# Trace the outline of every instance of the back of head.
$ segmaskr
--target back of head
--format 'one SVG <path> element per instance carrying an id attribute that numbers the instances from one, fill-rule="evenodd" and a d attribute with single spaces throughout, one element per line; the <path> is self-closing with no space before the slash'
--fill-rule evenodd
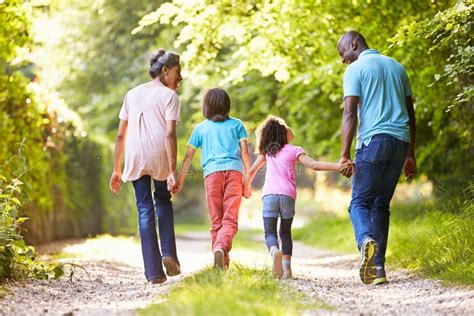
<path id="1" fill-rule="evenodd" d="M 262 155 L 268 155 L 275 156 L 288 142 L 288 134 L 289 128 L 286 123 L 282 118 L 270 115 L 265 121 L 260 124 L 256 131 L 257 139 L 257 145 L 258 153 Z"/>
<path id="2" fill-rule="evenodd" d="M 222 89 L 218 88 L 212 88 L 207 91 L 204 97 L 202 107 L 203 115 L 208 119 L 215 122 L 219 122 L 227 120 L 229 118 L 230 106 L 230 98 L 226 91 Z"/>
<path id="3" fill-rule="evenodd" d="M 342 35 L 340 39 L 339 38 L 338 46 L 341 45 L 350 45 L 350 43 L 354 42 L 358 44 L 359 46 L 363 47 L 368 48 L 367 42 L 362 34 L 356 31 L 352 30 L 351 30 Z"/>
<path id="4" fill-rule="evenodd" d="M 152 79 L 160 76 L 164 67 L 171 68 L 177 65 L 179 65 L 180 61 L 180 56 L 176 53 L 171 51 L 167 51 L 164 49 L 159 49 L 151 54 L 149 58 L 149 73 Z"/>
<path id="5" fill-rule="evenodd" d="M 343 59 L 343 63 L 349 64 L 357 60 L 360 53 L 369 48 L 364 37 L 359 32 L 355 31 L 349 31 L 342 35 L 338 42 L 337 47 L 339 54 Z"/>

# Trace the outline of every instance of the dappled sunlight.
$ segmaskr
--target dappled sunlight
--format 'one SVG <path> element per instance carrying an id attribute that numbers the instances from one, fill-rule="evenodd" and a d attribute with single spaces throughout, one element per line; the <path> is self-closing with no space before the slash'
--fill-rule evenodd
<path id="1" fill-rule="evenodd" d="M 76 244 L 72 244 L 67 246 L 62 249 L 62 252 L 77 256 L 84 260 L 113 260 L 120 261 L 133 266 L 140 267 L 143 265 L 142 261 L 140 248 L 138 239 L 134 237 L 119 236 L 103 235 L 97 236 L 99 237 L 87 239 L 83 242 Z"/>

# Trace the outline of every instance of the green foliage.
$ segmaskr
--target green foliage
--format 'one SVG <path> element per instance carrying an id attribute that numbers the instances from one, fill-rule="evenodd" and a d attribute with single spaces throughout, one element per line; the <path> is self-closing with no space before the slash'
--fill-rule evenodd
<path id="1" fill-rule="evenodd" d="M 300 314 L 308 310 L 315 310 L 318 306 L 308 303 L 304 295 L 293 290 L 287 285 L 272 278 L 270 270 L 261 270 L 235 265 L 228 272 L 224 273 L 211 268 L 204 269 L 196 274 L 188 277 L 174 287 L 171 292 L 158 298 L 161 302 L 152 305 L 146 309 L 139 310 L 139 314 L 146 315 L 254 315 L 285 315 Z"/>
<path id="2" fill-rule="evenodd" d="M 418 126 L 420 134 L 418 138 L 421 149 L 420 161 L 431 179 L 440 181 L 444 187 L 459 193 L 474 172 L 474 163 L 471 158 L 474 146 L 472 127 L 472 122 L 474 118 L 474 110 L 472 100 L 474 88 L 473 74 L 474 56 L 474 50 L 472 34 L 472 24 L 474 8 L 472 1 L 458 1 L 453 7 L 440 12 L 433 17 L 410 23 L 401 28 L 397 34 L 391 39 L 391 51 L 409 52 L 405 54 L 398 53 L 400 60 L 413 74 L 414 90 L 418 91 L 417 110 Z"/>
<path id="3" fill-rule="evenodd" d="M 31 23 L 33 14 L 30 2 L 18 1 L 0 2 L 2 29 L 0 35 L 1 51 L 0 55 L 2 66 L 0 70 L 0 134 L 2 138 L 0 149 L 0 173 L 8 179 L 21 178 L 25 200 L 20 213 L 28 216 L 33 219 L 24 224 L 27 229 L 21 232 L 29 242 L 41 242 L 58 238 L 75 237 L 98 233 L 103 229 L 104 212 L 123 214 L 112 208 L 118 204 L 107 204 L 106 193 L 107 184 L 102 180 L 111 168 L 104 171 L 105 167 L 100 160 L 103 155 L 110 155 L 111 149 L 88 136 L 78 115 L 69 109 L 63 100 L 42 85 L 33 66 L 26 58 L 32 47 Z M 10 229 L 16 229 L 10 222 Z"/>
<path id="4" fill-rule="evenodd" d="M 150 30 L 142 33 L 138 36 L 132 36 L 130 32 L 144 13 L 152 9 L 154 5 L 159 5 L 163 1 L 148 1 L 113 0 L 98 1 L 94 0 L 74 1 L 51 0 L 44 10 L 36 10 L 35 33 L 39 35 L 41 47 L 37 49 L 45 55 L 46 59 L 36 58 L 36 62 L 45 84 L 51 89 L 59 92 L 60 96 L 67 102 L 68 106 L 79 113 L 83 119 L 87 130 L 96 135 L 104 135 L 114 137 L 118 122 L 118 113 L 126 92 L 133 87 L 149 79 L 147 59 L 152 50 L 162 47 L 169 47 L 165 38 L 158 38 L 162 30 Z M 51 36 L 50 32 L 54 32 L 55 36 Z"/>
<path id="5" fill-rule="evenodd" d="M 21 209 L 23 197 L 21 188 L 23 184 L 18 178 L 8 179 L 0 174 L 0 283 L 7 279 L 20 279 L 28 277 L 47 279 L 51 277 L 55 279 L 59 278 L 63 273 L 63 265 L 48 265 L 38 260 L 34 247 L 26 245 L 21 234 L 21 225 L 28 219 L 21 216 Z"/>
<path id="6" fill-rule="evenodd" d="M 229 89 L 233 102 L 232 114 L 249 121 L 252 130 L 256 122 L 270 113 L 284 116 L 295 131 L 296 143 L 304 144 L 308 151 L 318 155 L 331 155 L 334 159 L 338 155 L 340 143 L 340 122 L 342 103 L 342 75 L 345 68 L 336 50 L 336 43 L 345 30 L 356 29 L 364 34 L 370 46 L 388 54 L 402 63 L 408 69 L 413 87 L 418 124 L 417 146 L 420 170 L 432 180 L 440 180 L 459 192 L 474 172 L 472 158 L 472 103 L 472 39 L 470 35 L 473 5 L 471 1 L 324 1 L 306 1 L 281 0 L 277 1 L 170 1 L 143 17 L 134 33 L 149 32 L 158 25 L 180 30 L 174 44 L 183 51 L 183 63 L 194 83 L 202 87 L 217 84 Z"/>
<path id="7" fill-rule="evenodd" d="M 16 57 L 18 47 L 22 47 L 30 42 L 29 31 L 30 22 L 27 16 L 27 11 L 25 6 L 22 6 L 23 0 L 11 0 L 9 1 L 2 1 L 0 4 L 0 24 L 2 27 L 0 30 L 0 60 L 10 62 Z"/>

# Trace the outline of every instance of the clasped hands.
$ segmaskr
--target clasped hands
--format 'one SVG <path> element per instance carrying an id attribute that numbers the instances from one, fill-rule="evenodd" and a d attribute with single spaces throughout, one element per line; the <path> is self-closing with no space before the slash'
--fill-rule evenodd
<path id="1" fill-rule="evenodd" d="M 339 163 L 341 166 L 340 165 L 339 173 L 346 177 L 347 178 L 349 178 L 354 174 L 355 170 L 355 165 L 351 159 L 346 157 L 341 157 Z"/>

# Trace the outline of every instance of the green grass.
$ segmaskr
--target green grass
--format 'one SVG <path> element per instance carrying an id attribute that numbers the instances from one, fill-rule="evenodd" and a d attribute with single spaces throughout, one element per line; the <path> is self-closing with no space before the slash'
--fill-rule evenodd
<path id="1" fill-rule="evenodd" d="M 239 230 L 234 239 L 232 248 L 235 249 L 262 250 L 264 254 L 266 250 L 265 241 L 259 241 L 258 238 L 259 234 L 263 235 L 263 231 L 255 229 L 250 230 L 249 228 L 244 230 Z"/>
<path id="2" fill-rule="evenodd" d="M 228 316 L 237 315 L 291 315 L 300 314 L 309 310 L 315 310 L 324 306 L 321 302 L 310 302 L 308 297 L 303 294 L 292 289 L 286 283 L 273 279 L 269 270 L 263 270 L 253 269 L 238 265 L 233 265 L 229 271 L 223 272 L 210 268 L 205 269 L 192 276 L 186 278 L 180 282 L 168 293 L 158 297 L 157 302 L 148 307 L 137 312 L 142 315 L 224 315 Z"/>
<path id="3" fill-rule="evenodd" d="M 208 232 L 210 227 L 210 225 L 209 220 L 204 218 L 198 217 L 194 217 L 192 218 L 176 218 L 175 223 L 175 233 L 178 234 L 184 234 L 190 232 Z"/>
<path id="4" fill-rule="evenodd" d="M 456 284 L 474 285 L 474 207 L 471 201 L 462 203 L 452 200 L 444 203 L 425 202 L 416 204 L 396 205 L 392 207 L 391 212 L 390 233 L 387 254 L 387 264 L 411 269 L 424 276 L 436 278 Z M 305 227 L 295 230 L 293 234 L 295 239 L 300 240 L 310 245 L 327 248 L 340 252 L 356 252 L 356 248 L 351 224 L 348 217 L 339 217 L 327 215 L 319 215 Z"/>
<path id="5" fill-rule="evenodd" d="M 454 213 L 446 211 L 445 206 L 427 205 L 423 207 L 417 206 L 406 206 L 403 211 L 410 214 L 408 218 L 397 219 L 391 229 L 388 260 L 393 263 L 397 263 L 401 266 L 417 271 L 424 275 L 459 284 L 474 285 L 474 209 L 472 205 Z M 423 215 L 414 218 L 410 218 L 417 211 Z"/>
<path id="6" fill-rule="evenodd" d="M 309 245 L 330 249 L 336 252 L 344 253 L 356 251 L 357 248 L 355 244 L 353 230 L 350 222 L 348 216 L 342 217 L 329 213 L 319 213 L 310 223 L 301 228 L 294 229 L 291 234 L 295 240 L 299 240 Z"/>

